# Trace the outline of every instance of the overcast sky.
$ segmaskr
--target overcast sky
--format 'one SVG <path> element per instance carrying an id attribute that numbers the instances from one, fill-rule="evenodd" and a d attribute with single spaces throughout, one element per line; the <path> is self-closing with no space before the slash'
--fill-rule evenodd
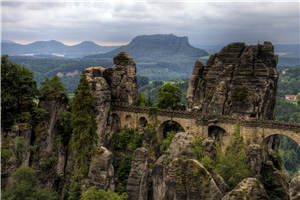
<path id="1" fill-rule="evenodd" d="M 61 1 L 55 0 L 32 0 L 24 1 L 2 0 L 2 39 L 17 41 L 24 43 L 39 40 L 58 40 L 68 44 L 72 44 L 87 40 L 94 41 L 100 44 L 110 45 L 113 44 L 118 45 L 127 43 L 135 36 L 143 34 L 153 34 L 160 33 L 167 34 L 172 33 L 179 36 L 188 36 L 191 44 L 197 45 L 222 44 L 237 41 L 241 41 L 249 43 L 255 43 L 267 40 L 276 43 L 300 43 L 300 30 L 299 1 L 289 3 L 271 2 L 257 3 L 259 2 L 243 3 L 238 1 L 232 2 L 196 1 L 137 1 L 121 0 L 115 1 L 111 0 L 107 1 L 93 0 L 94 1 L 82 0 L 65 0 Z"/>

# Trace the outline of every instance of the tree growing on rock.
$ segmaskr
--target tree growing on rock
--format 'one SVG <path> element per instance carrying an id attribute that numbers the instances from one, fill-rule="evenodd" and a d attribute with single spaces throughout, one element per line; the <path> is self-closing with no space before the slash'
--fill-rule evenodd
<path id="1" fill-rule="evenodd" d="M 97 128 L 95 119 L 96 115 L 96 107 L 95 100 L 92 93 L 88 82 L 86 79 L 85 75 L 82 75 L 77 88 L 75 91 L 75 95 L 73 99 L 72 108 L 72 114 L 71 119 L 73 131 L 72 134 L 72 149 L 74 153 L 75 159 L 75 171 L 79 176 L 83 176 L 87 175 L 89 166 L 89 162 L 96 151 L 97 138 L 96 129 Z"/>
<path id="2" fill-rule="evenodd" d="M 42 82 L 41 83 L 42 88 L 41 86 L 40 90 L 41 98 L 53 97 L 57 96 L 66 95 L 65 91 L 66 89 L 63 85 L 60 79 L 57 75 L 54 75 L 51 79 L 47 78 Z"/>
<path id="3" fill-rule="evenodd" d="M 30 70 L 8 60 L 8 56 L 2 56 L 1 59 L 1 105 L 2 113 L 1 122 L 3 130 L 9 130 L 14 123 L 22 122 L 22 123 L 26 122 L 27 123 L 31 121 L 32 114 L 36 105 L 35 101 L 37 98 L 39 93 L 36 85 L 36 81 L 33 80 L 33 74 Z"/>
<path id="4" fill-rule="evenodd" d="M 12 176 L 12 185 L 4 192 L 3 199 L 16 200 L 26 200 L 24 199 L 33 200 L 41 200 L 45 199 L 50 200 L 54 200 L 58 199 L 56 193 L 51 192 L 46 189 L 44 189 L 40 188 L 40 183 L 37 177 L 35 170 L 29 167 L 20 167 Z"/>

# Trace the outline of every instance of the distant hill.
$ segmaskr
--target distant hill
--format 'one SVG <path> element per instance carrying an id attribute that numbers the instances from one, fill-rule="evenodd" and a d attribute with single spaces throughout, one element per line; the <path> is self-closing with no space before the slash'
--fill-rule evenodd
<path id="1" fill-rule="evenodd" d="M 17 55 L 25 55 L 29 56 L 38 55 L 58 56 L 69 57 L 82 57 L 88 55 L 99 53 L 104 53 L 110 51 L 118 46 L 100 46 L 93 42 L 89 41 L 84 41 L 79 44 L 71 46 L 65 45 L 60 42 L 55 40 L 45 41 L 38 41 L 25 45 L 19 44 L 12 41 L 2 40 L 1 45 L 1 55 L 7 54 L 12 56 Z"/>
<path id="2" fill-rule="evenodd" d="M 158 61 L 172 61 L 172 59 L 178 60 L 187 59 L 193 58 L 194 61 L 200 57 L 209 55 L 206 51 L 202 49 L 196 48 L 190 45 L 187 37 L 179 37 L 172 34 L 156 34 L 154 35 L 143 35 L 135 37 L 128 45 L 122 46 L 109 52 L 102 54 L 87 56 L 87 58 L 112 58 L 120 52 L 125 51 L 138 62 Z"/>

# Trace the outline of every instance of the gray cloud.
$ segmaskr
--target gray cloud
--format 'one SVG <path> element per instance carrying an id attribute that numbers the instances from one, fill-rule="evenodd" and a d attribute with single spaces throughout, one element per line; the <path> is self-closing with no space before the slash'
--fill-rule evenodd
<path id="1" fill-rule="evenodd" d="M 226 43 L 234 41 L 242 41 L 250 43 L 255 43 L 258 41 L 269 40 L 275 43 L 299 43 L 299 30 L 300 26 L 299 17 L 299 2 L 284 3 L 278 2 L 254 2 L 250 3 L 232 2 L 205 2 L 189 1 L 185 3 L 174 1 L 127 1 L 123 0 L 111 1 L 100 1 L 64 0 L 62 3 L 56 0 L 42 1 L 21 1 L 2 1 L 2 37 L 6 39 L 22 41 L 45 40 L 54 39 L 62 41 L 71 42 L 86 40 L 91 40 L 101 42 L 127 42 L 137 35 L 143 34 L 166 33 L 171 33 L 188 36 L 192 44 L 215 44 Z"/>

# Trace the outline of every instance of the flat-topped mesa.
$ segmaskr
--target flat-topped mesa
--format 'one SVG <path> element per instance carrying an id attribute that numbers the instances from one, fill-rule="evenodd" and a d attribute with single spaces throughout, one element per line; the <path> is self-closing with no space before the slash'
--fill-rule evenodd
<path id="1" fill-rule="evenodd" d="M 200 61 L 196 61 L 192 75 L 189 81 L 189 86 L 187 94 L 187 106 L 190 111 L 194 110 L 200 112 L 204 115 L 210 114 L 223 115 L 229 115 L 233 117 L 247 119 L 251 118 L 262 119 L 273 119 L 277 88 L 278 73 L 276 67 L 277 64 L 273 46 L 270 41 L 263 44 L 253 45 L 247 46 L 243 43 L 232 43 L 225 47 L 218 53 L 210 56 L 205 66 Z"/>

